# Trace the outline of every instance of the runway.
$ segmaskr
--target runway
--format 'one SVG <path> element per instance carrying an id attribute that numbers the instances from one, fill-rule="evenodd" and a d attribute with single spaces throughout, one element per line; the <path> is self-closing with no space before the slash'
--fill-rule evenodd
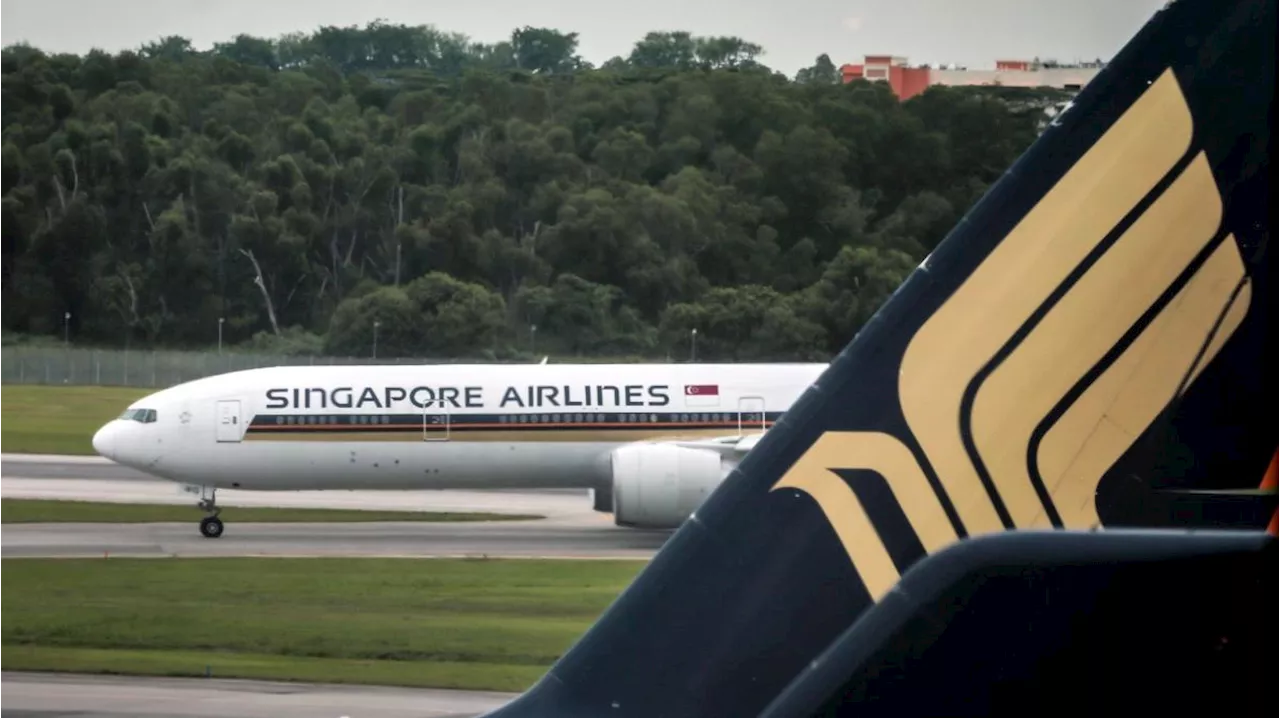
<path id="1" fill-rule="evenodd" d="M 670 532 L 644 531 L 614 527 L 604 517 L 601 526 L 568 526 L 550 521 L 463 523 L 406 522 L 261 524 L 228 522 L 225 534 L 219 539 L 205 539 L 199 534 L 196 523 L 116 524 L 17 524 L 5 526 L 0 553 L 4 558 L 37 557 L 191 557 L 232 556 L 319 557 L 380 557 L 600 558 L 650 559 L 667 539 Z"/>
<path id="2" fill-rule="evenodd" d="M 535 514 L 562 521 L 581 520 L 590 522 L 593 516 L 608 519 L 607 515 L 592 511 L 589 497 L 583 492 L 423 490 L 417 491 L 386 490 L 370 491 L 286 491 L 256 492 L 221 488 L 217 494 L 218 505 L 224 507 L 323 508 L 369 510 L 476 512 L 515 514 Z M 193 522 L 199 518 L 194 497 L 181 491 L 177 484 L 153 478 L 132 479 L 40 478 L 18 477 L 5 473 L 0 479 L 0 497 L 11 498 L 188 505 L 192 507 Z"/>
<path id="3" fill-rule="evenodd" d="M 0 457 L 0 476 L 9 477 L 78 479 L 85 478 L 100 480 L 132 480 L 159 481 L 156 478 L 96 456 L 54 456 L 19 454 L 6 454 Z"/>
<path id="4" fill-rule="evenodd" d="M 509 702 L 515 695 L 503 693 L 291 683 L 240 680 L 120 677 L 5 672 L 0 677 L 3 684 L 3 718 L 60 718 L 73 715 L 77 718 L 222 718 L 229 716 L 248 718 L 457 718 L 476 716 Z"/>
<path id="5" fill-rule="evenodd" d="M 470 512 L 534 514 L 561 521 L 581 520 L 588 525 L 600 525 L 594 518 L 608 516 L 592 511 L 588 492 L 579 489 L 494 490 L 478 491 L 430 490 L 406 491 L 295 491 L 263 492 L 225 489 L 218 492 L 219 506 Z M 14 498 L 192 505 L 193 521 L 198 520 L 194 498 L 181 490 L 177 484 L 119 465 L 99 457 L 46 456 L 9 454 L 0 456 L 0 497 Z"/>
<path id="6" fill-rule="evenodd" d="M 193 506 L 190 523 L 110 524 L 5 524 L 0 551 L 2 557 L 196 557 L 225 556 L 466 557 L 651 558 L 670 535 L 670 531 L 646 531 L 616 527 L 610 515 L 593 511 L 586 492 L 578 490 L 506 491 L 309 491 L 283 492 L 219 491 L 218 501 L 223 507 L 248 506 L 297 507 L 537 514 L 548 518 L 542 520 L 482 522 L 238 523 L 229 515 L 223 537 L 211 540 L 200 536 L 196 525 L 200 516 L 190 495 L 181 493 L 177 485 L 92 457 L 0 456 L 0 497 L 179 504 Z"/>
<path id="7" fill-rule="evenodd" d="M 4 524 L 0 553 L 4 558 L 61 557 L 196 557 L 229 556 L 474 557 L 651 558 L 672 533 L 614 527 L 611 516 L 593 511 L 588 494 L 580 490 L 480 491 L 313 491 L 279 492 L 218 491 L 218 503 L 224 507 L 255 506 L 515 513 L 547 516 L 543 520 L 445 523 L 405 522 L 265 524 L 237 522 L 230 516 L 221 539 L 203 539 L 196 526 L 200 515 L 191 496 L 180 492 L 179 486 L 94 457 L 0 456 L 0 497 L 177 504 L 193 506 L 190 523 L 114 524 Z M 50 718 L 73 715 L 79 718 L 209 718 L 234 715 L 246 718 L 343 718 L 397 718 L 412 716 L 475 716 L 498 707 L 515 696 L 497 693 L 223 680 L 5 673 L 3 677 L 3 718 Z"/>
<path id="8" fill-rule="evenodd" d="M 126 480 L 164 481 L 156 477 L 121 465 L 96 455 L 56 455 L 0 453 L 0 475 L 28 478 L 78 478 Z M 553 488 L 549 489 L 495 489 L 489 490 L 500 493 L 531 493 L 553 495 L 586 495 L 586 489 Z"/>

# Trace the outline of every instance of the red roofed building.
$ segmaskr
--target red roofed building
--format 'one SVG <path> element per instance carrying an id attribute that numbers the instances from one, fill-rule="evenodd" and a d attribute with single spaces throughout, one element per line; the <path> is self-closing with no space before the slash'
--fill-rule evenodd
<path id="1" fill-rule="evenodd" d="M 924 91 L 930 85 L 930 69 L 926 67 L 911 67 L 907 65 L 906 58 L 883 55 L 869 55 L 864 58 L 864 64 L 847 64 L 841 67 L 842 79 L 845 83 L 858 79 L 865 79 L 871 81 L 886 81 L 898 97 L 905 100 Z"/>
<path id="2" fill-rule="evenodd" d="M 857 79 L 887 82 L 896 96 L 903 100 L 919 94 L 932 85 L 956 86 L 975 85 L 996 85 L 1020 87 L 1050 87 L 1078 92 L 1103 66 L 1101 62 L 1066 65 L 1036 60 L 998 60 L 994 70 L 970 70 L 966 68 L 946 67 L 910 66 L 904 57 L 885 55 L 866 55 L 862 64 L 846 64 L 841 67 L 842 81 L 847 83 Z"/>

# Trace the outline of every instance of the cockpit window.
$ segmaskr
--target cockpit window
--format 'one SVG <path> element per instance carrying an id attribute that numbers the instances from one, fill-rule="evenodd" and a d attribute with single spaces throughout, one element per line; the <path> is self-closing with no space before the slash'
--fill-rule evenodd
<path id="1" fill-rule="evenodd" d="M 157 414 L 154 409 L 132 408 L 123 412 L 118 418 L 122 420 L 132 420 L 141 423 L 154 423 L 157 419 Z"/>

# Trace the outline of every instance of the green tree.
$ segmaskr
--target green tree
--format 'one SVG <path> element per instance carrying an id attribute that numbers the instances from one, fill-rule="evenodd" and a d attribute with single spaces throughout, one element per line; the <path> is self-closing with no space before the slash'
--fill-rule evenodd
<path id="1" fill-rule="evenodd" d="M 743 360 L 822 358 L 843 345 L 1043 127 L 1061 95 L 1015 88 L 933 88 L 902 103 L 881 83 L 841 82 L 835 61 L 823 54 L 791 80 L 762 65 L 765 49 L 743 38 L 668 31 L 641 33 L 633 47 L 596 70 L 580 57 L 576 32 L 525 26 L 492 45 L 437 28 L 379 21 L 264 38 L 241 34 L 197 51 L 186 37 L 162 36 L 133 51 L 54 55 L 20 43 L 3 49 L 0 92 L 3 255 L 0 312 L 5 332 L 61 335 L 63 313 L 71 311 L 73 340 L 101 346 L 208 347 L 222 321 L 225 342 L 261 351 L 370 355 L 377 326 L 378 356 L 506 357 L 536 349 L 578 356 L 685 357 L 692 329 L 699 330 L 699 357 Z"/>

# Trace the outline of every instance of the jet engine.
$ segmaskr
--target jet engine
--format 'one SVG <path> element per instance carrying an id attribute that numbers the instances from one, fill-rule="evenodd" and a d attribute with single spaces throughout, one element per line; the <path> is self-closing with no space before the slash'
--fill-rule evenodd
<path id="1" fill-rule="evenodd" d="M 640 444 L 620 447 L 610 454 L 611 479 L 608 493 L 612 494 L 612 511 L 617 526 L 660 529 L 678 528 L 711 493 L 733 468 L 718 452 L 663 444 Z M 600 510 L 604 491 L 596 494 L 596 509 Z"/>

